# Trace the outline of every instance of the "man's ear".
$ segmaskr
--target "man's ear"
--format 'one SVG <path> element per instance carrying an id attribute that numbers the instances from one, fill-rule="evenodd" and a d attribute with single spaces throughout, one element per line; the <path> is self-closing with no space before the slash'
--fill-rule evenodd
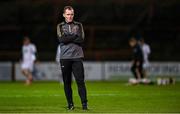
<path id="1" fill-rule="evenodd" d="M 65 14 L 63 12 L 63 17 L 65 17 Z"/>

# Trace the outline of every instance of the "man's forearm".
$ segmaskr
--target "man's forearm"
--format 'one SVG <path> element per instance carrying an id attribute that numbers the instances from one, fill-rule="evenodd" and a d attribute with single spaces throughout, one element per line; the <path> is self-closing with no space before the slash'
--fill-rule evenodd
<path id="1" fill-rule="evenodd" d="M 59 40 L 60 43 L 75 43 L 80 44 L 84 42 L 84 39 L 82 37 L 75 35 L 69 35 L 65 36 L 65 35 L 59 38 Z"/>
<path id="2" fill-rule="evenodd" d="M 68 43 L 73 42 L 76 37 L 73 35 L 62 35 L 62 36 L 58 38 L 60 43 Z"/>
<path id="3" fill-rule="evenodd" d="M 72 41 L 75 43 L 79 43 L 80 44 L 84 42 L 84 39 L 82 37 L 78 37 L 78 36 Z"/>

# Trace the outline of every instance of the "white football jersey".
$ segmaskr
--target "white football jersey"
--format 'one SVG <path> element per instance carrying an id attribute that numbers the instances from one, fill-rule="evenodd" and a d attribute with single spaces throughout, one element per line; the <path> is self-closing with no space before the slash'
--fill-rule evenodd
<path id="1" fill-rule="evenodd" d="M 23 57 L 23 61 L 35 61 L 36 59 L 36 55 L 34 54 L 38 51 L 37 50 L 35 45 L 30 43 L 31 44 L 25 45 L 23 45 L 22 50 Z"/>

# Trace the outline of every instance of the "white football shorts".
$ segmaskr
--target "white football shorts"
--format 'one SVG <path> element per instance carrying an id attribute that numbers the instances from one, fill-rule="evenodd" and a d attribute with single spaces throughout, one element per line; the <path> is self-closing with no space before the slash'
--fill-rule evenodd
<path id="1" fill-rule="evenodd" d="M 23 63 L 22 61 L 21 68 L 23 70 L 28 70 L 32 72 L 34 68 L 34 61 L 24 61 Z"/>

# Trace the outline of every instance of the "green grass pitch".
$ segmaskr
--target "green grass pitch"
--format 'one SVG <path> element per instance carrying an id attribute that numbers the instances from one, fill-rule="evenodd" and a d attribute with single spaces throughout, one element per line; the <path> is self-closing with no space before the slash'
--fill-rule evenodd
<path id="1" fill-rule="evenodd" d="M 57 82 L 35 82 L 30 86 L 26 86 L 21 82 L 0 82 L 0 113 L 21 113 L 19 112 L 26 113 L 39 113 L 37 112 L 45 113 L 43 112 L 52 113 L 110 113 L 125 113 L 125 112 L 129 113 L 133 112 L 140 113 L 155 113 L 153 112 L 163 113 L 167 112 L 169 113 L 176 112 L 180 113 L 180 83 L 177 83 L 174 85 L 159 86 L 155 85 L 144 85 L 128 86 L 123 82 L 116 81 L 114 82 L 88 82 L 86 83 L 88 91 L 89 109 L 88 111 L 81 111 L 81 105 L 80 100 L 77 92 L 77 88 L 75 83 L 73 83 L 74 97 L 75 109 L 72 111 L 67 111 L 65 107 L 66 106 L 66 102 L 63 90 L 63 86 Z"/>

